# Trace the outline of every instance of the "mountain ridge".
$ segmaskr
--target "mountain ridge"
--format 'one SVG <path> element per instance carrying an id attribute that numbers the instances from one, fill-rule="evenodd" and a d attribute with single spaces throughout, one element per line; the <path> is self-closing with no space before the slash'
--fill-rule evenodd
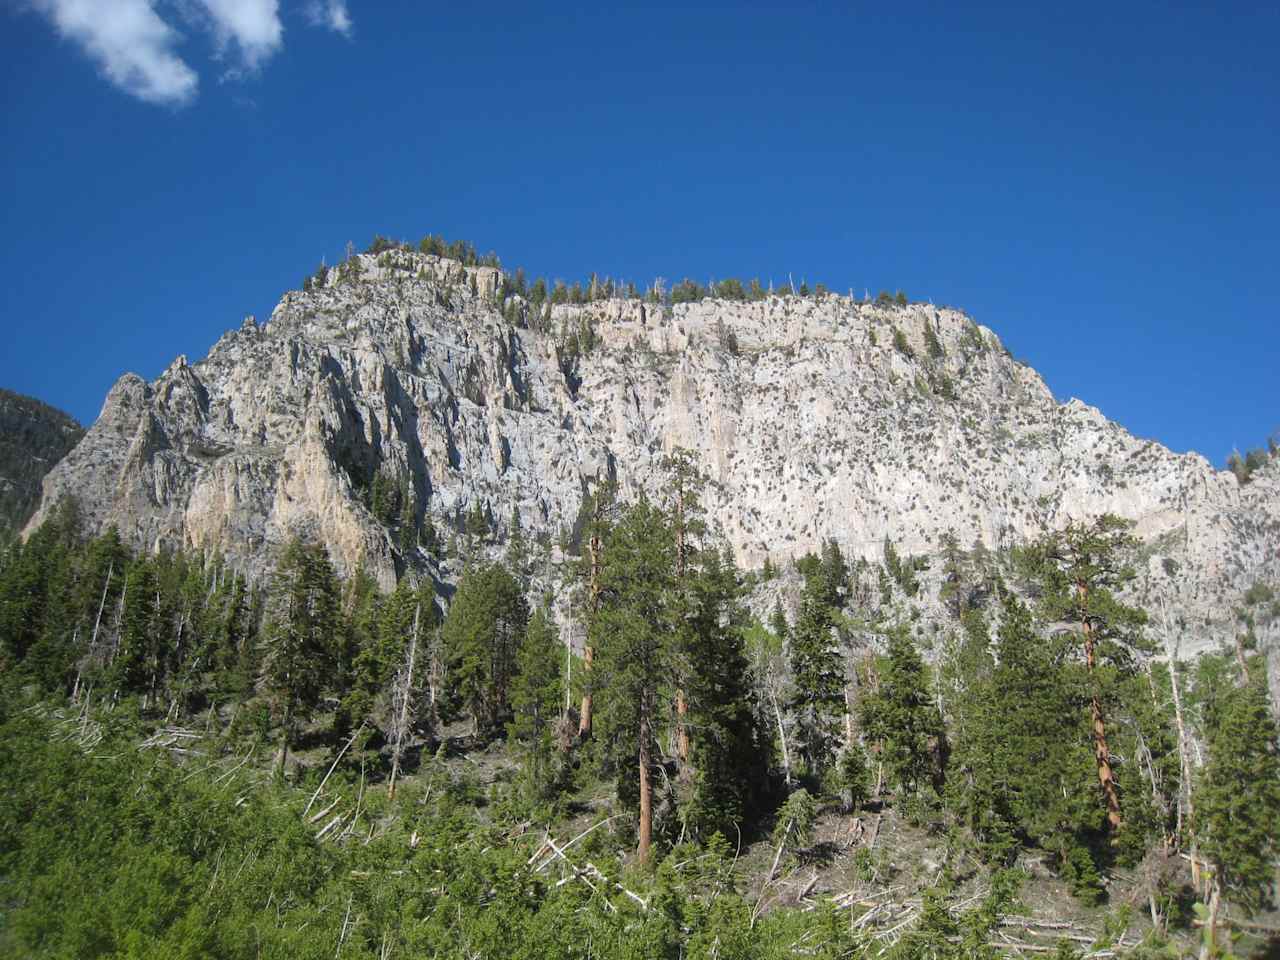
<path id="1" fill-rule="evenodd" d="M 35 398 L 0 388 L 0 540 L 6 539 L 23 528 L 39 504 L 43 476 L 85 435 L 85 430 L 74 417 Z"/>
<path id="2" fill-rule="evenodd" d="M 672 303 L 620 298 L 538 305 L 516 293 L 500 268 L 397 249 L 357 255 L 283 297 L 264 326 L 246 320 L 194 364 L 179 356 L 153 383 L 128 373 L 114 385 L 86 438 L 47 476 L 36 526 L 62 496 L 75 495 L 91 528 L 115 524 L 128 540 L 152 548 L 165 543 L 220 551 L 258 576 L 268 572 L 276 549 L 295 534 L 325 543 L 341 572 L 364 566 L 387 588 L 408 568 L 451 582 L 457 569 L 418 546 L 402 547 L 426 525 L 458 531 L 477 504 L 497 526 L 515 509 L 526 532 L 553 540 L 574 527 L 586 491 L 614 476 L 624 497 L 661 490 L 663 455 L 687 447 L 710 477 L 707 510 L 745 567 L 799 557 L 831 537 L 851 556 L 873 560 L 887 539 L 908 554 L 935 553 L 944 534 L 996 550 L 1105 511 L 1133 520 L 1145 547 L 1137 592 L 1151 601 L 1163 597 L 1193 632 L 1194 649 L 1231 636 L 1240 596 L 1255 582 L 1280 580 L 1280 479 L 1273 465 L 1244 485 L 1196 453 L 1178 454 L 1131 434 L 1079 399 L 1060 404 L 1035 371 L 1011 358 L 995 333 L 952 308 L 855 300 L 831 294 Z M 370 491 L 378 475 L 403 483 L 413 516 L 388 524 L 371 510 Z"/>

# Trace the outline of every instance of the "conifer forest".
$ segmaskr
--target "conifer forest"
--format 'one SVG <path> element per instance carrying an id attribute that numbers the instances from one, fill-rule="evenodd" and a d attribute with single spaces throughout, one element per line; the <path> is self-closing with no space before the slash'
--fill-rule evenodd
<path id="1" fill-rule="evenodd" d="M 743 571 L 704 518 L 702 478 L 689 457 L 675 454 L 663 489 L 624 503 L 607 483 L 592 490 L 577 537 L 562 551 L 476 513 L 440 544 L 464 570 L 453 592 L 407 575 L 387 594 L 362 572 L 340 580 L 323 548 L 296 541 L 283 550 L 268 582 L 250 582 L 215 554 L 129 549 L 114 530 L 87 536 L 72 499 L 0 560 L 0 873 L 4 883 L 0 952 L 13 957 L 783 957 L 1210 956 L 1265 951 L 1280 820 L 1280 756 L 1260 658 L 1245 641 L 1192 661 L 1178 658 L 1175 627 L 1123 599 L 1136 542 L 1125 523 L 1107 515 L 1004 553 L 946 545 L 940 597 L 951 619 L 927 650 L 909 615 L 922 561 L 884 543 L 882 562 L 848 561 L 834 542 L 785 564 Z M 554 562 L 581 603 L 583 647 L 567 646 L 535 584 Z M 791 580 L 799 602 L 751 616 L 746 594 Z"/>

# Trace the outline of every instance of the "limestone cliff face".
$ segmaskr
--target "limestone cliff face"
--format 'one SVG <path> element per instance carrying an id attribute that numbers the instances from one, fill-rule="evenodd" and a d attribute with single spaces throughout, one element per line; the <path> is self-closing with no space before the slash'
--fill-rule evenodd
<path id="1" fill-rule="evenodd" d="M 84 436 L 85 431 L 73 417 L 33 398 L 0 389 L 0 542 L 7 540 L 23 527 L 40 503 L 42 477 Z"/>
<path id="2" fill-rule="evenodd" d="M 929 553 L 950 530 L 963 545 L 1007 546 L 1079 518 L 1109 511 L 1134 520 L 1147 548 L 1139 588 L 1150 600 L 1164 595 L 1202 646 L 1227 635 L 1238 596 L 1258 579 L 1280 581 L 1280 470 L 1273 464 L 1243 486 L 1196 454 L 1180 455 L 1131 435 L 1079 400 L 1059 405 L 1036 373 L 1009 357 L 994 334 L 957 311 L 918 304 L 886 308 L 835 296 L 663 305 L 617 300 L 554 307 L 548 321 L 508 323 L 525 308 L 517 299 L 502 304 L 500 271 L 404 252 L 354 258 L 309 292 L 288 292 L 262 328 L 247 320 L 194 365 L 179 357 L 153 384 L 127 374 L 114 386 L 87 437 L 46 477 L 40 519 L 60 497 L 73 493 L 94 527 L 113 524 L 139 545 L 170 543 L 222 551 L 258 574 L 269 569 L 275 550 L 294 533 L 323 541 L 342 571 L 362 563 L 388 587 L 407 565 L 447 578 L 420 550 L 404 555 L 368 509 L 363 492 L 375 471 L 409 476 L 418 505 L 447 530 L 477 501 L 503 522 L 517 508 L 526 531 L 552 535 L 574 524 L 586 488 L 612 473 L 626 495 L 662 489 L 661 458 L 677 446 L 693 450 L 714 482 L 707 504 L 744 566 L 801 555 L 831 536 L 852 556 L 879 557 L 886 535 L 907 553 Z"/>

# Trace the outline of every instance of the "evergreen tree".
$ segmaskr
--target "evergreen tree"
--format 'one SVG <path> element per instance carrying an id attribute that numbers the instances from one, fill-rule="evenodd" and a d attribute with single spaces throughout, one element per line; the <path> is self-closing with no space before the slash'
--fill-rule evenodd
<path id="1" fill-rule="evenodd" d="M 580 575 L 586 595 L 586 608 L 585 615 L 587 638 L 583 653 L 584 675 L 578 734 L 580 739 L 588 738 L 592 733 L 594 676 L 593 671 L 594 647 L 592 637 L 594 632 L 593 625 L 600 603 L 602 565 L 604 545 L 612 527 L 611 517 L 616 497 L 616 484 L 611 481 L 598 483 L 582 504 L 582 512 L 587 518 L 582 539 L 586 548 Z"/>
<path id="2" fill-rule="evenodd" d="M 463 563 L 469 565 L 478 561 L 481 549 L 488 539 L 490 534 L 490 527 L 487 509 L 477 498 L 466 515 L 464 523 L 464 534 Z"/>
<path id="3" fill-rule="evenodd" d="M 223 570 L 207 609 L 207 662 L 211 670 L 210 693 L 215 700 L 233 698 L 242 701 L 250 698 L 258 672 L 255 661 L 256 645 L 255 627 L 251 615 L 251 593 L 244 576 Z"/>
<path id="4" fill-rule="evenodd" d="M 908 797 L 928 799 L 927 790 L 940 791 L 943 785 L 948 748 L 940 715 L 930 696 L 924 663 L 905 629 L 900 627 L 889 635 L 887 655 L 876 691 L 862 700 L 861 721 L 867 736 L 881 745 L 881 756 L 891 781 Z"/>
<path id="5" fill-rule="evenodd" d="M 1096 782 L 1081 709 L 1084 689 L 1078 667 L 1071 662 L 1072 640 L 1063 636 L 1039 637 L 1028 609 L 1010 594 L 1005 600 L 993 667 L 980 664 L 957 702 L 956 743 L 947 784 L 948 806 L 970 830 L 986 860 L 1005 863 L 1020 842 L 1029 840 L 1054 853 L 1073 892 L 1088 901 L 1103 893 L 1091 848 L 1105 825 L 1103 810 L 1096 801 Z"/>
<path id="6" fill-rule="evenodd" d="M 111 685 L 118 695 L 141 694 L 149 701 L 155 694 L 161 668 L 161 642 L 159 616 L 158 588 L 154 566 L 145 558 L 133 560 L 127 572 L 121 595 L 118 642 L 116 653 L 112 659 L 109 677 Z"/>
<path id="7" fill-rule="evenodd" d="M 75 502 L 68 498 L 58 504 L 52 516 L 20 547 L 15 548 L 0 580 L 0 671 L 20 663 L 25 659 L 30 648 L 37 643 L 45 629 L 50 586 L 58 579 L 58 571 L 66 564 L 69 552 L 79 538 L 79 518 Z"/>
<path id="8" fill-rule="evenodd" d="M 1195 832 L 1199 853 L 1210 867 L 1210 898 L 1208 915 L 1209 947 L 1211 951 L 1223 895 L 1252 913 L 1270 902 L 1275 873 L 1274 866 L 1280 843 L 1280 742 L 1275 721 L 1270 713 L 1264 683 L 1258 679 L 1228 693 L 1208 733 L 1209 760 L 1201 773 L 1195 794 Z"/>
<path id="9" fill-rule="evenodd" d="M 732 560 L 710 549 L 702 553 L 700 567 L 693 581 L 692 616 L 688 624 L 695 640 L 687 646 L 690 752 L 695 787 L 683 816 L 695 836 L 707 837 L 717 830 L 728 837 L 747 817 L 752 799 L 763 795 L 767 779 L 767 752 L 760 748 L 763 738 L 758 735 L 752 693 L 752 680 L 742 638 L 743 616 L 738 599 L 740 588 Z"/>
<path id="10" fill-rule="evenodd" d="M 1128 531 L 1132 524 L 1112 515 L 1105 515 L 1088 524 L 1072 524 L 1040 545 L 1035 553 L 1044 559 L 1045 620 L 1063 620 L 1078 627 L 1089 685 L 1089 704 L 1092 738 L 1099 782 L 1103 793 L 1109 827 L 1114 836 L 1122 829 L 1123 818 L 1120 794 L 1107 736 L 1105 691 L 1114 685 L 1118 676 L 1133 673 L 1133 650 L 1151 651 L 1140 630 L 1146 619 L 1143 611 L 1119 602 L 1114 593 L 1135 576 L 1125 560 L 1137 543 Z"/>
<path id="11" fill-rule="evenodd" d="M 968 559 L 965 554 L 959 547 L 958 539 L 952 530 L 942 536 L 942 547 L 943 579 L 939 589 L 939 599 L 955 619 L 960 620 L 969 606 L 970 597 L 969 568 Z"/>
<path id="12" fill-rule="evenodd" d="M 796 720 L 795 738 L 799 755 L 804 760 L 807 776 L 820 783 L 835 753 L 841 717 L 845 707 L 843 694 L 845 679 L 842 660 L 833 635 L 832 611 L 826 600 L 826 588 L 820 577 L 811 577 L 806 583 L 795 625 L 791 632 L 789 650 L 794 689 L 789 707 Z"/>
<path id="13" fill-rule="evenodd" d="M 296 538 L 286 547 L 273 576 L 263 639 L 261 687 L 275 702 L 280 718 L 281 738 L 276 768 L 283 775 L 289 748 L 295 740 L 300 714 L 318 703 L 332 657 L 332 639 L 338 624 L 338 587 L 326 550 L 322 545 L 305 545 Z"/>
<path id="14" fill-rule="evenodd" d="M 857 741 L 844 744 L 836 763 L 838 785 L 846 794 L 847 811 L 853 812 L 869 799 L 872 786 L 869 765 L 865 749 Z"/>
<path id="15" fill-rule="evenodd" d="M 616 778 L 618 796 L 624 805 L 639 812 L 637 857 L 642 863 L 648 860 L 652 839 L 653 817 L 653 780 L 657 767 L 657 725 L 661 714 L 663 683 L 669 661 L 671 628 L 667 601 L 673 586 L 671 562 L 673 539 L 664 514 L 643 498 L 625 512 L 613 530 L 604 550 L 600 579 L 601 603 L 592 625 L 591 641 L 596 653 L 593 671 L 598 731 L 607 764 Z"/>
<path id="16" fill-rule="evenodd" d="M 384 604 L 376 582 L 361 564 L 343 586 L 342 615 L 332 643 L 333 665 L 332 685 L 341 701 L 335 720 L 335 732 L 340 736 L 346 735 L 358 722 L 374 720 L 374 702 L 398 660 L 399 648 L 386 649 L 380 624 Z"/>
<path id="17" fill-rule="evenodd" d="M 700 542 L 706 531 L 701 496 L 706 480 L 690 451 L 677 447 L 663 462 L 669 494 L 668 514 L 673 540 L 674 591 L 671 600 L 671 619 L 676 633 L 671 662 L 674 696 L 676 757 L 682 773 L 689 762 L 690 742 L 688 730 L 689 686 L 691 679 L 693 648 L 699 641 L 692 621 L 695 601 L 689 575 L 697 560 Z"/>
<path id="18" fill-rule="evenodd" d="M 769 628 L 777 642 L 779 650 L 785 649 L 790 635 L 788 624 L 779 599 L 776 599 L 770 615 Z"/>
<path id="19" fill-rule="evenodd" d="M 516 671 L 516 654 L 523 640 L 528 621 L 528 608 L 520 585 L 504 565 L 486 564 L 466 569 L 458 586 L 442 626 L 442 639 L 453 695 L 470 714 L 477 735 L 488 736 L 499 731 L 508 718 L 510 683 Z"/>
<path id="20" fill-rule="evenodd" d="M 528 542 L 522 527 L 519 509 L 513 502 L 508 528 L 506 552 L 506 564 L 524 589 L 528 588 L 530 572 L 530 554 Z"/>
<path id="21" fill-rule="evenodd" d="M 818 573 L 823 601 L 834 610 L 838 611 L 844 608 L 848 594 L 849 568 L 835 539 L 828 539 L 822 544 L 821 557 Z"/>
<path id="22" fill-rule="evenodd" d="M 517 655 L 517 673 L 511 689 L 512 720 L 508 727 L 509 737 L 520 744 L 524 762 L 524 776 L 535 799 L 549 799 L 562 781 L 567 766 L 559 762 L 564 753 L 556 748 L 557 719 L 561 717 L 562 677 L 559 634 L 545 606 L 539 606 L 534 612 Z"/>

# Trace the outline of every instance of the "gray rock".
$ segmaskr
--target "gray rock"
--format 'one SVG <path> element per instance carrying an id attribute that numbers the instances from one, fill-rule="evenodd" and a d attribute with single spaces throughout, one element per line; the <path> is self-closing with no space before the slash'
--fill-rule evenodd
<path id="1" fill-rule="evenodd" d="M 132 541 L 149 549 L 163 542 L 222 552 L 255 575 L 269 571 L 276 549 L 295 533 L 324 542 L 341 572 L 363 563 L 386 588 L 406 566 L 450 578 L 419 551 L 404 557 L 364 504 L 360 491 L 377 469 L 408 472 L 419 502 L 445 530 L 478 501 L 504 523 L 514 504 L 530 537 L 572 528 L 589 485 L 616 472 L 624 497 L 662 489 L 661 458 L 679 445 L 693 450 L 710 476 L 709 513 L 746 567 L 799 556 L 833 537 L 849 556 L 878 559 L 886 536 L 905 553 L 930 553 L 948 530 L 963 544 L 1001 548 L 1104 511 L 1132 519 L 1146 547 L 1136 593 L 1150 605 L 1165 597 L 1192 653 L 1230 635 L 1240 594 L 1257 580 L 1280 581 L 1280 469 L 1272 463 L 1245 486 L 1195 453 L 1182 455 L 1135 437 L 1080 400 L 1058 403 L 1036 372 L 1012 359 L 993 332 L 958 311 L 921 304 L 888 308 L 834 296 L 742 302 L 711 300 L 669 307 L 621 299 L 552 308 L 547 332 L 505 322 L 500 271 L 401 251 L 355 258 L 310 292 L 288 292 L 262 327 L 248 320 L 193 365 L 180 358 L 152 384 L 128 373 L 111 389 L 98 422 L 46 479 L 37 525 L 62 496 L 75 495 L 94 529 L 114 524 Z M 567 333 L 592 328 L 599 343 L 575 361 L 564 347 Z M 507 315 L 526 307 L 512 298 Z"/>
<path id="2" fill-rule="evenodd" d="M 83 427 L 69 415 L 33 398 L 0 389 L 0 542 L 7 541 L 26 524 L 40 502 L 42 480 L 48 472 L 85 434 Z"/>

